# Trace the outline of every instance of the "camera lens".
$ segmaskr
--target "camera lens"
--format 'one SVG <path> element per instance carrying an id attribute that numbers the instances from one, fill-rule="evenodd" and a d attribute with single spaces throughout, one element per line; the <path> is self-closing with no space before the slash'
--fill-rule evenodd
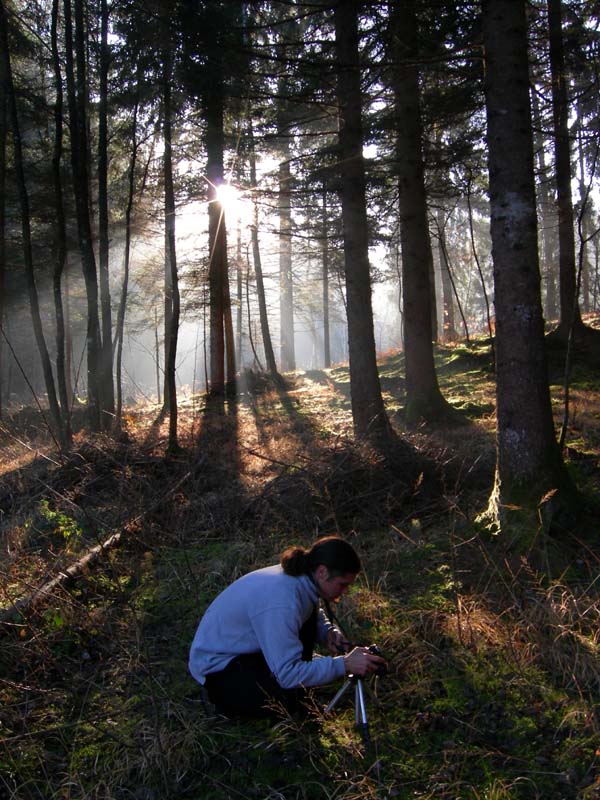
<path id="1" fill-rule="evenodd" d="M 377 668 L 374 673 L 375 675 L 380 677 L 385 675 L 387 672 L 387 666 L 385 663 L 377 664 Z M 370 653 L 378 656 L 382 656 L 381 650 L 377 645 L 373 644 L 367 648 Z"/>

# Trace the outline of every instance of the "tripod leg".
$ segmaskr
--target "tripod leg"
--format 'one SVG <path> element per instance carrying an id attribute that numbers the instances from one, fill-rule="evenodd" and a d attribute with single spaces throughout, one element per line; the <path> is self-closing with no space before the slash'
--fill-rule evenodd
<path id="1" fill-rule="evenodd" d="M 352 684 L 352 682 L 349 678 L 344 684 L 338 691 L 334 697 L 330 702 L 325 709 L 325 713 L 330 712 Z"/>
<path id="2" fill-rule="evenodd" d="M 362 680 L 358 679 L 356 682 L 355 691 L 355 713 L 356 727 L 360 729 L 362 734 L 363 739 L 366 745 L 370 742 L 368 723 Z"/>

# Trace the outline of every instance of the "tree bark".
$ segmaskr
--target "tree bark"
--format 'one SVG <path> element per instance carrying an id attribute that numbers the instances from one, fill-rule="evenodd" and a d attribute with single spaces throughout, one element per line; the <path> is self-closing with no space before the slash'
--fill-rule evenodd
<path id="1" fill-rule="evenodd" d="M 537 240 L 537 228 L 528 66 L 526 5 L 509 0 L 483 0 L 483 15 L 489 182 L 496 312 L 497 444 L 496 484 L 489 506 L 501 527 L 513 506 L 534 510 L 543 498 L 555 491 L 553 506 L 572 489 L 556 440 L 551 409 L 544 342 Z"/>
<path id="2" fill-rule="evenodd" d="M 388 436 L 390 429 L 383 402 L 377 364 L 373 322 L 366 205 L 366 183 L 363 156 L 362 104 L 360 78 L 358 16 L 360 3 L 355 0 L 336 4 L 334 9 L 335 41 L 337 64 L 337 95 L 339 110 L 339 160 L 341 172 L 342 223 L 343 229 L 351 398 L 354 432 L 357 437 L 375 439 Z"/>
<path id="3" fill-rule="evenodd" d="M 415 422 L 421 419 L 433 421 L 450 410 L 440 391 L 435 370 L 432 336 L 432 316 L 431 289 L 432 255 L 428 219 L 422 148 L 422 128 L 416 47 L 418 32 L 413 0 L 390 3 L 390 21 L 394 62 L 393 77 L 397 125 L 396 136 L 396 166 L 398 174 L 402 255 L 405 359 L 406 381 L 406 418 L 408 422 Z"/>

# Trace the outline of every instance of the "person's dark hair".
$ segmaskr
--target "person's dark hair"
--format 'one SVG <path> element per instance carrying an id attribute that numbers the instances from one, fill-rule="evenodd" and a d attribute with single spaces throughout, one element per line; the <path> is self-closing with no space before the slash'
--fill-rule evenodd
<path id="1" fill-rule="evenodd" d="M 332 577 L 348 574 L 357 574 L 361 569 L 361 563 L 359 557 L 354 549 L 347 541 L 335 536 L 327 536 L 318 540 L 308 549 L 298 546 L 292 546 L 286 549 L 281 556 L 280 562 L 285 574 L 292 576 L 298 576 L 312 573 L 319 565 L 324 565 Z"/>

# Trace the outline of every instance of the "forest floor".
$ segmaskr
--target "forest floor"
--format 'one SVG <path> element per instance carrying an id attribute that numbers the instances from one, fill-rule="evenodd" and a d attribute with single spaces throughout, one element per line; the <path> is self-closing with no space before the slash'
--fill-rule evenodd
<path id="1" fill-rule="evenodd" d="M 384 454 L 353 443 L 346 366 L 287 375 L 285 389 L 249 373 L 235 399 L 209 402 L 205 396 L 189 396 L 180 403 L 180 453 L 167 455 L 166 425 L 155 424 L 157 407 L 130 406 L 120 439 L 78 433 L 72 453 L 60 457 L 41 431 L 37 415 L 21 412 L 0 425 L 0 637 L 0 797 L 18 800 L 140 800 L 248 798 L 350 800 L 378 798 L 595 800 L 600 797 L 600 366 L 597 356 L 575 359 L 566 452 L 569 468 L 582 493 L 580 522 L 556 542 L 536 536 L 531 550 L 516 548 L 478 523 L 494 482 L 494 384 L 487 342 L 438 347 L 436 358 L 442 392 L 464 417 L 462 425 L 406 428 L 403 422 L 403 365 L 401 354 L 384 354 L 379 365 L 387 409 L 403 445 Z M 379 644 L 389 661 L 389 673 L 373 682 L 367 701 L 372 741 L 366 744 L 355 729 L 352 698 L 346 698 L 327 717 L 321 710 L 338 686 L 320 688 L 309 718 L 286 718 L 278 723 L 230 721 L 211 715 L 187 669 L 188 648 L 203 610 L 218 591 L 249 569 L 276 562 L 284 546 L 334 532 L 351 539 L 362 556 L 365 571 L 336 610 L 355 641 Z M 563 410 L 561 353 L 550 353 L 553 405 L 559 427 Z M 102 542 L 97 557 L 67 581 L 50 583 Z"/>

